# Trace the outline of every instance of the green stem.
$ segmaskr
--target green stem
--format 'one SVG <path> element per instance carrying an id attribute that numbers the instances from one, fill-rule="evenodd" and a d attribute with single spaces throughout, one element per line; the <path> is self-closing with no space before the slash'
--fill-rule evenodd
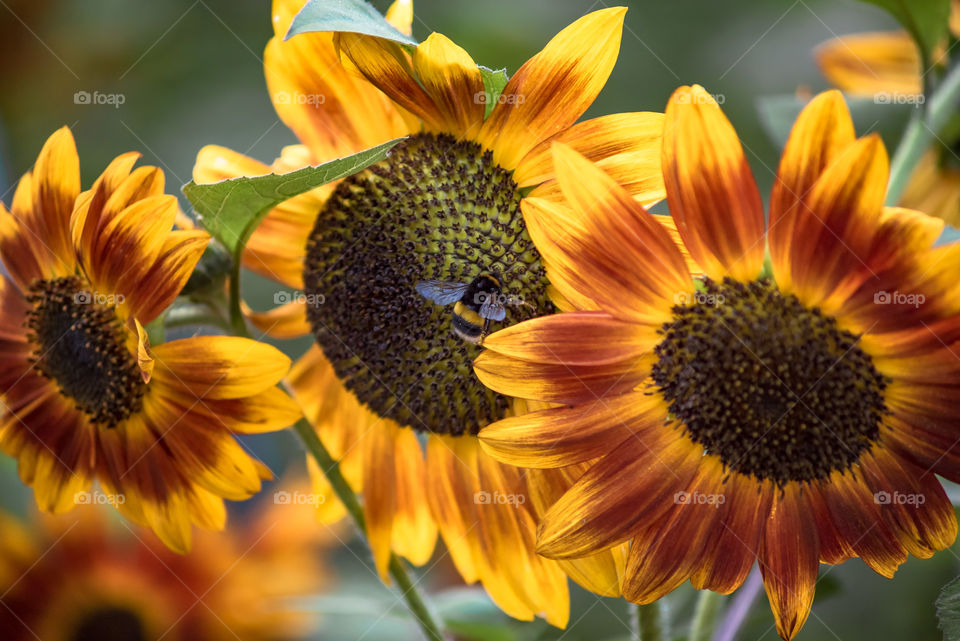
<path id="1" fill-rule="evenodd" d="M 929 147 L 934 138 L 947 123 L 955 108 L 960 95 L 960 65 L 949 72 L 932 96 L 926 96 L 929 104 L 925 104 L 916 110 L 893 157 L 887 196 L 887 204 L 892 206 L 897 204 L 917 163 Z"/>
<path id="2" fill-rule="evenodd" d="M 644 605 L 637 605 L 632 608 L 631 620 L 633 632 L 633 637 L 635 641 L 660 641 L 665 637 L 662 618 L 662 608 L 660 600 L 656 602 Z"/>
<path id="3" fill-rule="evenodd" d="M 363 511 L 355 494 L 341 473 L 339 464 L 326 448 L 308 421 L 302 419 L 293 427 L 327 478 L 337 496 L 344 505 L 360 530 L 365 531 L 365 521 Z M 411 612 L 417 620 L 426 637 L 431 641 L 443 641 L 443 636 L 425 601 L 411 579 L 406 567 L 396 555 L 390 555 L 389 571 L 396 583 Z"/>
<path id="4" fill-rule="evenodd" d="M 715 626 L 721 598 L 718 593 L 708 590 L 701 590 L 697 601 L 693 621 L 688 639 L 688 641 L 709 641 L 713 633 Z"/>
<path id="5" fill-rule="evenodd" d="M 248 336 L 249 334 L 243 314 L 241 306 L 240 287 L 240 276 L 242 264 L 242 249 L 244 245 L 240 244 L 240 249 L 233 258 L 233 262 L 232 269 L 229 281 L 229 304 L 230 324 L 235 334 L 242 336 Z"/>

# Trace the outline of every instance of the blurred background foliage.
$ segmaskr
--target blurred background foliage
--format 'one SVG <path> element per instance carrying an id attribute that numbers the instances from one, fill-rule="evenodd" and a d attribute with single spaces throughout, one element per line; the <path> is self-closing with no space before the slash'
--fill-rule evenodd
<path id="1" fill-rule="evenodd" d="M 296 139 L 276 117 L 265 88 L 261 53 L 272 31 L 267 0 L 165 0 L 161 2 L 132 2 L 125 0 L 0 0 L 0 195 L 8 204 L 17 178 L 30 168 L 45 138 L 58 127 L 69 124 L 77 140 L 85 188 L 118 153 L 134 150 L 165 170 L 170 193 L 189 180 L 196 151 L 207 142 L 221 144 L 268 162 Z M 892 19 L 879 9 L 851 0 L 679 0 L 630 2 L 619 61 L 607 85 L 587 115 L 662 109 L 675 86 L 697 82 L 716 95 L 739 133 L 763 193 L 768 193 L 780 152 L 766 132 L 756 104 L 765 95 L 816 92 L 827 86 L 814 64 L 811 48 L 832 37 L 853 32 L 897 28 Z M 824 566 L 812 616 L 797 638 L 801 641 L 871 639 L 940 639 L 932 604 L 941 586 L 954 577 L 959 566 L 956 546 L 927 561 L 909 560 L 892 582 L 882 578 L 856 560 L 835 569 Z M 573 0 L 415 0 L 414 35 L 421 40 L 434 31 L 443 32 L 469 51 L 478 63 L 512 72 L 557 32 L 582 14 L 607 4 Z M 355 541 L 332 552 L 337 578 L 333 593 L 308 600 L 301 605 L 325 614 L 319 624 L 322 638 L 376 640 L 416 636 L 403 608 L 370 570 L 365 546 Z M 477 592 L 453 589 L 437 598 L 440 612 L 459 619 L 462 635 L 502 640 L 627 638 L 628 604 L 574 591 L 570 630 L 560 631 L 538 622 L 495 629 L 505 619 Z M 302 454 L 291 434 L 257 437 L 246 444 L 276 472 L 303 469 Z M 859 134 L 879 127 L 890 147 L 895 144 L 906 115 L 903 107 L 885 105 L 856 113 Z M 24 514 L 33 499 L 18 481 L 12 461 L 0 459 L 0 508 Z M 746 640 L 777 639 L 768 607 L 761 597 L 740 637 Z M 440 549 L 422 582 L 433 591 L 455 587 L 456 575 Z M 693 593 L 688 584 L 668 599 L 674 633 L 681 633 L 689 623 Z M 244 288 L 254 307 L 270 306 L 272 289 L 265 283 L 251 278 Z M 75 104 L 75 92 L 123 94 L 123 105 Z M 303 342 L 283 346 L 293 355 L 302 351 Z M 257 500 L 271 501 L 273 489 L 269 486 Z M 247 507 L 239 506 L 234 518 L 241 521 Z"/>

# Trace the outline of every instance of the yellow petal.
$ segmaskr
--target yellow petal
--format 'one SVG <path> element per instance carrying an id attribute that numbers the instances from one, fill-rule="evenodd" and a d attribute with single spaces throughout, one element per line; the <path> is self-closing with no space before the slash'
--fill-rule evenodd
<path id="1" fill-rule="evenodd" d="M 156 361 L 154 377 L 197 398 L 225 399 L 246 397 L 263 391 L 279 382 L 288 371 L 290 364 L 289 358 L 272 346 L 245 338 L 225 336 L 204 336 L 176 340 L 156 346 L 153 350 Z"/>
<path id="2" fill-rule="evenodd" d="M 920 57 L 915 43 L 907 32 L 877 32 L 846 35 L 824 42 L 815 49 L 815 59 L 823 74 L 832 85 L 852 95 L 871 96 L 914 95 L 922 93 L 920 73 Z"/>
<path id="3" fill-rule="evenodd" d="M 619 51 L 625 8 L 615 7 L 593 12 L 579 19 L 561 31 L 536 55 L 525 63 L 509 80 L 492 112 L 484 123 L 479 136 L 480 145 L 493 150 L 495 163 L 508 170 L 517 168 L 524 157 L 539 143 L 573 125 L 593 102 L 606 82 L 616 61 Z"/>
<path id="4" fill-rule="evenodd" d="M 483 79 L 476 64 L 466 51 L 441 34 L 433 33 L 416 48 L 413 57 L 414 70 L 424 89 L 431 98 L 443 121 L 443 132 L 452 134 L 459 139 L 473 140 L 483 122 L 485 104 L 482 98 L 486 96 Z"/>

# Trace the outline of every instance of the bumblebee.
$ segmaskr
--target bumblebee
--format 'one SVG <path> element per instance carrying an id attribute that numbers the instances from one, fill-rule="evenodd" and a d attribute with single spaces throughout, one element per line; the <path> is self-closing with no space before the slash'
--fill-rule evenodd
<path id="1" fill-rule="evenodd" d="M 503 295 L 500 280 L 492 274 L 484 272 L 468 283 L 433 280 L 421 281 L 416 284 L 416 291 L 426 298 L 439 305 L 448 305 L 454 302 L 452 326 L 453 330 L 461 339 L 474 344 L 481 344 L 488 331 L 490 321 L 503 321 L 506 315 L 505 305 L 515 303 Z"/>

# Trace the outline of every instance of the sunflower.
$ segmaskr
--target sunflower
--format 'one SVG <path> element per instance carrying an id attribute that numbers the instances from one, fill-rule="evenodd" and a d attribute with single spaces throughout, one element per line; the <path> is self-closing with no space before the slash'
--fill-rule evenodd
<path id="1" fill-rule="evenodd" d="M 39 518 L 24 523 L 0 512 L 0 590 L 5 608 L 0 608 L 0 636 L 7 641 L 87 641 L 168 639 L 172 641 L 219 640 L 275 641 L 302 638 L 315 624 L 309 615 L 291 610 L 290 599 L 315 594 L 331 582 L 320 553 L 329 543 L 316 528 L 304 527 L 313 517 L 309 506 L 282 505 L 282 516 L 273 507 L 256 511 L 243 529 L 230 529 L 224 534 L 204 533 L 196 537 L 194 551 L 184 556 L 172 552 L 151 536 L 139 537 L 129 526 L 121 525 L 103 506 L 86 505 L 69 515 Z"/>
<path id="2" fill-rule="evenodd" d="M 568 599 L 563 568 L 600 594 L 619 594 L 620 549 L 572 564 L 546 561 L 533 552 L 536 507 L 524 473 L 499 464 L 482 451 L 475 436 L 483 425 L 518 411 L 509 399 L 487 390 L 474 376 L 469 364 L 480 350 L 451 333 L 451 308 L 433 304 L 417 293 L 415 284 L 428 279 L 468 283 L 483 272 L 496 273 L 510 299 L 525 302 L 507 309 L 507 323 L 552 312 L 547 269 L 526 229 L 520 207 L 525 197 L 562 200 L 553 172 L 549 146 L 556 140 L 569 144 L 616 176 L 637 200 L 647 205 L 664 197 L 658 160 L 663 114 L 647 113 L 616 114 L 576 123 L 606 82 L 617 57 L 625 9 L 594 11 L 566 28 L 513 75 L 500 94 L 486 92 L 482 71 L 463 49 L 436 32 L 410 51 L 390 41 L 352 33 L 311 33 L 283 39 L 303 0 L 281 0 L 274 3 L 274 38 L 267 44 L 264 61 L 268 87 L 279 116 L 301 139 L 269 166 L 218 146 L 201 149 L 193 175 L 198 182 L 291 169 L 349 154 L 393 138 L 406 137 L 385 160 L 348 179 L 287 201 L 274 210 L 252 236 L 244 262 L 251 270 L 306 293 L 290 304 L 250 318 L 258 327 L 284 337 L 312 332 L 317 342 L 295 365 L 289 382 L 322 439 L 338 458 L 351 485 L 363 494 L 367 533 L 378 569 L 384 578 L 391 549 L 418 565 L 430 559 L 438 528 L 462 576 L 469 582 L 480 580 L 502 609 L 521 620 L 540 615 L 558 626 L 567 622 Z M 412 4 L 399 0 L 385 15 L 400 31 L 410 34 Z M 343 512 L 339 506 L 324 505 L 330 519 Z"/>
<path id="3" fill-rule="evenodd" d="M 209 240 L 202 231 L 171 231 L 178 209 L 175 197 L 163 194 L 164 174 L 155 167 L 133 168 L 138 155 L 130 152 L 115 159 L 87 192 L 80 193 L 79 161 L 71 132 L 63 127 L 47 140 L 33 169 L 20 180 L 9 211 L 0 203 L 0 256 L 10 276 L 0 279 L 0 449 L 17 460 L 21 480 L 33 488 L 39 506 L 47 512 L 65 512 L 85 496 L 96 478 L 124 516 L 153 529 L 168 546 L 181 552 L 189 548 L 192 522 L 207 528 L 223 528 L 225 516 L 223 498 L 242 500 L 256 492 L 270 471 L 246 454 L 233 435 L 282 429 L 297 419 L 300 410 L 275 384 L 288 372 L 289 360 L 274 348 L 246 339 L 219 336 L 196 337 L 150 346 L 144 327 L 156 319 L 179 293 Z"/>
<path id="4" fill-rule="evenodd" d="M 922 74 L 932 70 L 922 70 L 920 56 L 915 43 L 907 32 L 896 31 L 844 35 L 822 43 L 815 51 L 817 64 L 829 82 L 850 95 L 872 98 L 877 102 L 914 103 L 923 97 Z M 954 122 L 947 131 L 939 132 L 935 146 L 927 152 L 915 168 L 900 198 L 900 206 L 922 211 L 945 220 L 949 225 L 960 226 L 960 126 Z M 954 0 L 951 4 L 949 31 L 953 38 L 960 37 L 960 1 Z M 942 64 L 946 62 L 946 50 L 942 47 L 935 55 Z"/>
<path id="5" fill-rule="evenodd" d="M 484 449 L 503 462 L 530 468 L 564 469 L 590 464 L 541 519 L 537 551 L 551 558 L 574 558 L 631 541 L 622 592 L 635 603 L 651 603 L 689 579 L 695 588 L 728 593 L 739 587 L 757 560 L 781 637 L 792 639 L 809 615 L 819 563 L 836 564 L 858 555 L 874 570 L 889 578 L 909 554 L 925 558 L 952 543 L 958 529 L 953 509 L 935 475 L 960 480 L 956 398 L 960 388 L 960 292 L 954 287 L 960 244 L 932 249 L 944 223 L 915 211 L 882 206 L 889 172 L 886 152 L 876 134 L 857 139 L 843 97 L 835 90 L 818 95 L 800 114 L 785 148 L 770 202 L 770 226 L 765 228 L 762 201 L 734 130 L 708 92 L 696 86 L 679 88 L 668 103 L 663 142 L 663 165 L 668 202 L 683 248 L 608 175 L 566 145 L 553 145 L 555 166 L 569 209 L 534 197 L 524 202 L 524 213 L 539 248 L 554 267 L 553 284 L 571 300 L 593 301 L 586 309 L 531 320 L 491 334 L 474 366 L 481 381 L 504 394 L 564 405 L 500 421 L 479 432 Z M 562 228 L 549 223 L 560 215 L 568 221 Z"/>

